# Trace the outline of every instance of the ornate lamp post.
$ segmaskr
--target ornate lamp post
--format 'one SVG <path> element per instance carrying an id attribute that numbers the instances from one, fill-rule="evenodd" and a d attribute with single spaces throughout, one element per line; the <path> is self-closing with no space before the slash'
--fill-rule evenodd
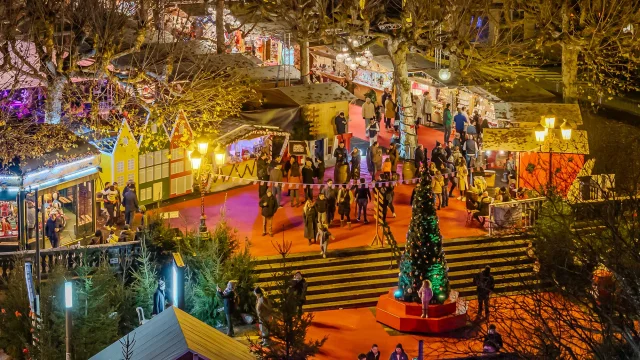
<path id="1" fill-rule="evenodd" d="M 543 116 L 541 123 L 536 126 L 534 130 L 536 140 L 540 145 L 540 151 L 542 151 L 542 147 L 546 145 L 548 149 L 549 155 L 548 188 L 552 187 L 553 181 L 553 146 L 556 136 L 554 129 L 555 129 L 555 122 L 556 118 L 553 116 Z M 571 140 L 572 128 L 568 125 L 565 119 L 560 127 L 561 139 L 567 142 Z"/>
<path id="2" fill-rule="evenodd" d="M 190 156 L 191 166 L 194 171 L 194 192 L 196 187 L 199 187 L 201 201 L 200 205 L 201 211 L 199 231 L 201 237 L 206 237 L 208 234 L 206 223 L 206 217 L 204 205 L 204 194 L 209 174 L 206 170 L 207 155 L 209 144 L 205 137 L 201 137 L 196 142 L 197 151 L 191 149 L 187 151 Z"/>

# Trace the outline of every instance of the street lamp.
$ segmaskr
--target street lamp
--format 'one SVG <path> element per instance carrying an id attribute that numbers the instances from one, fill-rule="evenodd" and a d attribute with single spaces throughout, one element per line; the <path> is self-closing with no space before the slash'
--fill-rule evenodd
<path id="1" fill-rule="evenodd" d="M 64 282 L 65 298 L 65 328 L 66 336 L 65 340 L 66 348 L 66 360 L 71 360 L 71 334 L 72 322 L 71 311 L 73 304 L 73 291 L 72 282 Z"/>
<path id="2" fill-rule="evenodd" d="M 561 132 L 563 140 L 567 140 L 567 141 L 571 139 L 572 129 L 569 125 L 568 125 L 566 120 L 564 120 L 561 126 Z"/>
<path id="3" fill-rule="evenodd" d="M 193 152 L 190 158 L 192 170 L 195 170 L 194 179 L 194 189 L 197 185 L 199 188 L 201 200 L 201 213 L 199 231 L 201 237 L 207 237 L 208 235 L 206 223 L 206 217 L 204 203 L 204 192 L 208 176 L 205 170 L 205 166 L 209 145 L 206 139 L 201 136 L 196 142 L 198 152 L 193 151 Z"/>
<path id="4" fill-rule="evenodd" d="M 225 163 L 226 157 L 226 153 L 225 149 L 217 145 L 214 151 L 215 160 L 215 164 L 217 167 L 219 171 L 221 168 Z"/>

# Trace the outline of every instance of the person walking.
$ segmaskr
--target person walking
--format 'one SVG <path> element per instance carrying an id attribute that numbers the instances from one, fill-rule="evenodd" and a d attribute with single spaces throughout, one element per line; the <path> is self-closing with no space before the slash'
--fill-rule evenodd
<path id="1" fill-rule="evenodd" d="M 290 290 L 296 297 L 297 304 L 298 310 L 298 314 L 301 315 L 303 311 L 303 305 L 305 304 L 306 300 L 307 287 L 308 285 L 305 279 L 300 271 L 297 271 L 294 275 L 292 282 L 290 286 Z"/>
<path id="2" fill-rule="evenodd" d="M 325 258 L 328 250 L 328 244 L 330 240 L 332 241 L 336 239 L 333 236 L 329 231 L 327 226 L 322 224 L 319 228 L 318 233 L 316 237 L 316 241 L 320 244 L 321 251 L 321 255 Z"/>
<path id="3" fill-rule="evenodd" d="M 393 204 L 394 196 L 394 190 L 395 184 L 391 183 L 392 182 L 388 182 L 382 186 L 383 191 L 382 195 L 384 196 L 383 200 L 383 204 L 382 215 L 383 222 L 386 222 L 387 209 L 391 210 L 393 219 L 396 217 L 395 209 Z M 382 180 L 389 180 L 387 177 Z"/>
<path id="4" fill-rule="evenodd" d="M 293 155 L 288 162 L 288 177 L 290 200 L 291 207 L 296 207 L 300 205 L 299 194 L 299 190 L 302 182 L 301 177 L 300 167 L 298 161 Z"/>
<path id="5" fill-rule="evenodd" d="M 367 132 L 367 137 L 368 135 L 370 145 L 376 143 L 377 143 L 377 139 L 380 128 L 379 124 L 375 119 L 371 119 L 368 124 L 366 128 Z"/>
<path id="6" fill-rule="evenodd" d="M 450 109 L 450 105 L 451 104 L 447 103 L 444 110 L 443 114 L 444 136 L 444 141 L 445 143 L 449 142 L 452 130 L 453 119 L 452 116 Z"/>
<path id="7" fill-rule="evenodd" d="M 495 286 L 495 282 L 494 278 L 491 274 L 491 269 L 488 265 L 474 277 L 474 284 L 476 287 L 478 303 L 477 319 L 481 318 L 483 307 L 485 312 L 485 316 L 488 320 L 489 316 L 490 296 L 493 291 Z"/>
<path id="8" fill-rule="evenodd" d="M 61 229 L 58 221 L 57 220 L 58 215 L 56 211 L 51 211 L 50 215 L 45 225 L 45 234 L 49 239 L 52 248 L 57 248 L 59 245 L 59 233 Z"/>
<path id="9" fill-rule="evenodd" d="M 123 198 L 123 204 L 125 208 L 125 225 L 131 226 L 134 216 L 135 212 L 137 212 L 139 208 L 138 199 L 136 193 L 135 187 L 127 187 L 128 190 L 124 193 Z M 203 189 L 200 190 L 203 191 Z"/>
<path id="10" fill-rule="evenodd" d="M 372 151 L 372 160 L 375 167 L 375 171 L 377 175 L 382 169 L 382 165 L 383 157 L 382 150 L 377 141 L 373 144 Z M 373 178 L 374 174 L 370 174 Z"/>
<path id="11" fill-rule="evenodd" d="M 309 245 L 311 245 L 311 242 L 315 240 L 317 233 L 317 228 L 318 220 L 317 211 L 315 205 L 312 200 L 306 200 L 303 210 L 304 232 L 304 236 L 308 241 Z"/>
<path id="12" fill-rule="evenodd" d="M 451 176 L 451 171 L 448 166 L 444 165 L 443 165 L 440 170 L 443 178 L 442 196 L 442 200 L 443 204 L 442 207 L 446 208 L 448 205 L 449 194 L 449 190 L 448 188 Z"/>
<path id="13" fill-rule="evenodd" d="M 338 211 L 340 215 L 341 227 L 345 226 L 345 217 L 346 219 L 346 224 L 349 229 L 351 229 L 351 224 L 350 213 L 351 205 L 353 198 L 349 190 L 346 185 L 342 185 L 342 186 L 338 192 L 337 202 L 338 204 Z"/>
<path id="14" fill-rule="evenodd" d="M 332 179 L 328 179 L 327 184 L 321 191 L 324 195 L 327 201 L 327 221 L 326 219 L 327 226 L 330 226 L 333 222 L 336 209 L 336 201 L 338 192 L 336 188 L 334 187 Z"/>
<path id="15" fill-rule="evenodd" d="M 258 320 L 258 324 L 263 346 L 269 345 L 268 344 L 269 333 L 268 326 L 264 323 L 268 323 L 271 319 L 272 308 L 269 300 L 265 296 L 263 290 L 259 287 L 254 288 L 254 294 L 256 297 L 256 313 Z"/>
<path id="16" fill-rule="evenodd" d="M 227 336 L 233 337 L 235 335 L 234 332 L 232 315 L 235 310 L 236 304 L 235 284 L 230 280 L 223 292 L 218 285 L 217 288 L 217 292 L 220 297 L 223 301 L 223 311 L 224 311 L 228 328 L 227 332 Z"/>
<path id="17" fill-rule="evenodd" d="M 351 154 L 351 159 L 350 164 L 351 162 L 350 180 L 355 180 L 360 178 L 360 171 L 361 157 L 359 149 L 355 146 Z"/>
<path id="18" fill-rule="evenodd" d="M 365 98 L 365 102 L 362 106 L 362 115 L 365 122 L 365 127 L 369 124 L 372 119 L 377 120 L 375 119 L 376 117 L 375 106 L 371 101 L 369 97 Z"/>
<path id="19" fill-rule="evenodd" d="M 391 173 L 396 175 L 397 171 L 397 166 L 399 158 L 399 156 L 398 149 L 396 145 L 392 143 L 389 147 L 388 152 L 389 159 L 391 163 Z"/>
<path id="20" fill-rule="evenodd" d="M 318 228 L 319 228 L 323 225 L 327 225 L 327 218 L 328 202 L 327 200 L 324 192 L 320 192 L 318 196 L 318 198 L 315 202 L 316 212 L 317 210 L 318 222 Z"/>
<path id="21" fill-rule="evenodd" d="M 459 200 L 465 201 L 465 194 L 468 188 L 469 188 L 468 183 L 468 170 L 465 164 L 465 160 L 460 159 L 456 168 L 456 174 L 457 184 L 459 191 Z M 453 187 L 450 192 L 450 195 L 452 195 Z"/>
<path id="22" fill-rule="evenodd" d="M 259 198 L 262 198 L 266 194 L 266 190 L 268 186 L 267 182 L 269 179 L 269 172 L 268 167 L 267 154 L 263 152 L 260 155 L 257 161 L 257 177 L 260 181 L 259 190 Z"/>
<path id="23" fill-rule="evenodd" d="M 466 115 L 464 114 L 462 109 L 458 109 L 458 113 L 454 116 L 453 120 L 455 124 L 455 128 L 456 132 L 460 134 L 461 139 L 465 140 L 465 126 L 468 125 L 468 120 Z M 449 141 L 445 141 L 445 143 L 447 142 Z"/>
<path id="24" fill-rule="evenodd" d="M 428 91 L 424 93 L 423 107 L 424 121 L 427 122 L 427 125 L 430 126 L 432 125 L 433 102 Z"/>
<path id="25" fill-rule="evenodd" d="M 326 169 L 325 167 L 325 163 L 321 155 L 320 157 L 316 157 L 314 166 L 315 172 L 315 176 L 317 179 L 317 183 L 319 184 L 323 184 L 324 182 L 324 177 Z"/>
<path id="26" fill-rule="evenodd" d="M 266 236 L 268 230 L 269 235 L 273 238 L 273 218 L 279 206 L 277 201 L 273 195 L 271 189 L 267 189 L 266 195 L 260 200 L 261 214 L 263 218 L 263 232 L 262 236 Z"/>
<path id="27" fill-rule="evenodd" d="M 345 143 L 341 141 L 338 145 L 334 151 L 333 155 L 335 160 L 334 173 L 334 180 L 337 182 L 343 182 L 349 179 L 341 179 L 341 176 L 340 176 L 343 166 L 348 166 L 348 153 L 345 147 Z M 347 177 L 349 172 L 347 168 Z"/>
<path id="28" fill-rule="evenodd" d="M 422 285 L 418 292 L 419 298 L 421 299 L 422 307 L 422 313 L 421 318 L 428 318 L 428 307 L 431 300 L 433 296 L 432 283 L 428 280 L 423 280 Z"/>
<path id="29" fill-rule="evenodd" d="M 271 183 L 271 191 L 277 202 L 278 207 L 282 206 L 281 205 L 282 197 L 282 187 L 283 175 L 281 167 L 281 164 L 277 163 L 270 172 L 269 179 Z"/>
<path id="30" fill-rule="evenodd" d="M 304 189 L 305 201 L 313 200 L 313 184 L 315 184 L 314 178 L 315 168 L 312 163 L 310 159 L 305 160 L 305 165 L 302 169 L 302 178 Z"/>
<path id="31" fill-rule="evenodd" d="M 408 356 L 404 351 L 402 345 L 400 343 L 396 345 L 394 352 L 390 355 L 389 360 L 409 360 Z"/>
<path id="32" fill-rule="evenodd" d="M 374 146 L 370 145 L 366 155 L 366 160 L 367 170 L 371 177 L 374 178 L 375 172 L 375 165 L 373 162 L 373 156 Z"/>
<path id="33" fill-rule="evenodd" d="M 475 161 L 477 157 L 478 150 L 478 146 L 476 141 L 475 140 L 473 135 L 468 135 L 468 136 L 463 146 L 463 150 L 465 153 L 467 168 L 469 168 L 473 167 L 472 164 L 472 159 L 473 161 L 473 165 L 475 165 Z"/>
<path id="34" fill-rule="evenodd" d="M 391 121 L 395 116 L 395 106 L 391 98 L 391 96 L 388 96 L 385 101 L 384 106 L 384 113 L 385 129 L 387 130 L 392 129 Z"/>
<path id="35" fill-rule="evenodd" d="M 366 184 L 364 178 L 360 178 L 360 186 L 356 192 L 357 216 L 356 221 L 360 222 L 362 213 L 364 213 L 364 224 L 368 224 L 369 222 L 367 218 L 367 208 L 368 202 L 372 200 L 370 190 Z"/>

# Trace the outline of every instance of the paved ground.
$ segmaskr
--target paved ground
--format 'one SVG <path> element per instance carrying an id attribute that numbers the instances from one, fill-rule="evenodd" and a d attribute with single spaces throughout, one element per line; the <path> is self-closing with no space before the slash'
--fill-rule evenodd
<path id="1" fill-rule="evenodd" d="M 289 199 L 284 191 L 283 201 L 284 207 L 278 210 L 274 218 L 274 238 L 262 236 L 262 220 L 258 205 L 258 185 L 249 185 L 226 192 L 209 195 L 205 199 L 205 208 L 208 226 L 213 226 L 220 220 L 220 211 L 226 201 L 226 215 L 228 222 L 238 229 L 238 235 L 242 238 L 249 238 L 252 247 L 251 251 L 254 256 L 273 255 L 277 253 L 272 243 L 284 239 L 294 242 L 291 251 L 295 253 L 319 250 L 318 244 L 309 246 L 303 236 L 302 215 L 302 207 L 292 208 L 288 205 Z M 487 232 L 476 225 L 470 227 L 466 225 L 466 212 L 464 203 L 455 199 L 450 199 L 450 206 L 438 212 L 441 231 L 445 239 L 452 238 L 483 235 Z M 330 244 L 329 250 L 369 245 L 375 235 L 375 225 L 371 223 L 367 225 L 353 222 L 351 229 L 335 227 L 330 230 L 337 240 Z M 404 242 L 411 215 L 409 200 L 414 185 L 404 185 L 397 186 L 395 200 L 397 218 L 387 219 L 397 241 Z M 159 211 L 179 211 L 180 218 L 171 220 L 172 225 L 183 229 L 196 229 L 200 217 L 199 198 L 160 208 Z M 442 132 L 429 128 L 422 127 L 418 130 L 419 140 L 427 149 L 432 149 L 442 136 Z M 360 116 L 360 107 L 353 104 L 350 113 L 351 122 L 350 129 L 356 137 L 364 138 L 364 124 Z M 383 146 L 388 146 L 391 134 L 383 130 L 380 136 L 380 141 Z M 370 203 L 368 217 L 372 221 L 372 205 Z M 367 167 L 362 164 L 363 173 Z"/>

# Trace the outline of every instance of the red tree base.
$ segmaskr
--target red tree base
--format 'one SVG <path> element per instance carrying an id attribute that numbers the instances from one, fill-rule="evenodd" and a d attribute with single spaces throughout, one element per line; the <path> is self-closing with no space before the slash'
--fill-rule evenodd
<path id="1" fill-rule="evenodd" d="M 403 302 L 395 299 L 393 295 L 395 288 L 388 293 L 380 296 L 376 308 L 376 320 L 381 323 L 399 331 L 405 332 L 424 333 L 442 333 L 449 332 L 464 327 L 468 318 L 466 314 L 456 315 L 456 303 L 448 301 L 441 305 L 429 305 L 428 318 L 421 318 L 422 310 L 422 305 L 417 303 Z"/>

